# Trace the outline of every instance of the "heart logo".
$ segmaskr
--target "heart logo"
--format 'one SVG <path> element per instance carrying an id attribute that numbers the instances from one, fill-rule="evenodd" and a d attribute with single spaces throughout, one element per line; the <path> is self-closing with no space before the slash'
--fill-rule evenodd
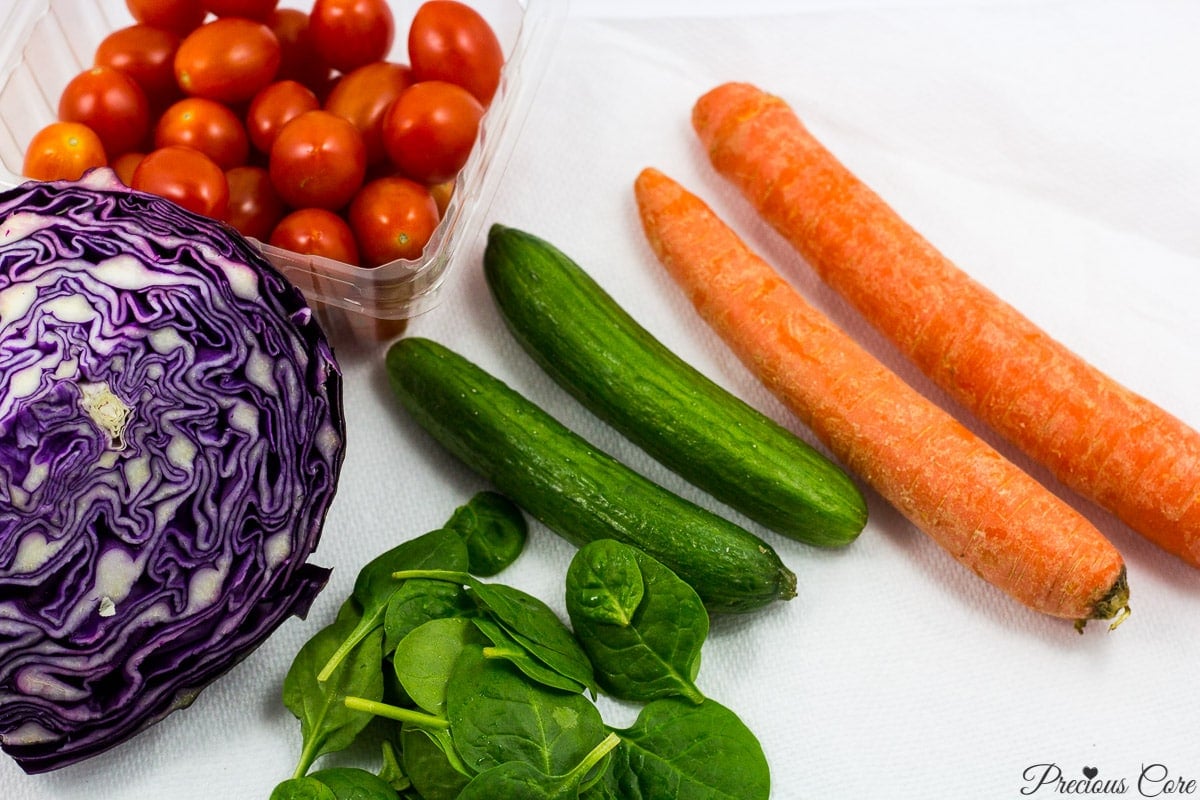
<path id="1" fill-rule="evenodd" d="M 1092 767 L 1085 767 L 1081 770 L 1086 779 L 1094 779 L 1098 774 L 1098 768 Z"/>

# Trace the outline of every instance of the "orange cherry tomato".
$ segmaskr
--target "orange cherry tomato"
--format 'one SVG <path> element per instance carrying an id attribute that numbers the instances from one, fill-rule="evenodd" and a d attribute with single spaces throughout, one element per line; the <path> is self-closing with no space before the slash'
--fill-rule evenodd
<path id="1" fill-rule="evenodd" d="M 131 184 L 132 188 L 164 197 L 191 211 L 218 220 L 224 220 L 228 210 L 229 190 L 225 174 L 217 164 L 198 150 L 176 145 L 154 150 L 145 156 L 134 171 Z"/>
<path id="2" fill-rule="evenodd" d="M 100 137 L 87 126 L 80 123 L 59 121 L 50 124 L 36 133 L 28 145 L 24 159 L 23 172 L 26 177 L 41 181 L 62 180 L 78 180 L 88 169 L 107 165 L 107 160 Z"/>
<path id="3" fill-rule="evenodd" d="M 400 94 L 411 85 L 411 72 L 407 66 L 392 62 L 380 61 L 362 66 L 339 79 L 326 99 L 323 108 L 352 122 L 362 134 L 367 150 L 368 165 L 376 164 L 388 157 L 382 142 L 382 119 L 385 111 Z"/>
<path id="4" fill-rule="evenodd" d="M 95 66 L 77 75 L 66 85 L 59 99 L 58 114 L 60 120 L 85 124 L 99 136 L 108 157 L 114 157 L 126 151 L 137 149 L 145 143 L 150 127 L 150 110 L 145 94 L 137 83 L 126 74 L 108 66 Z"/>
<path id="5" fill-rule="evenodd" d="M 111 162 L 110 166 L 116 174 L 119 180 L 127 186 L 132 186 L 132 176 L 137 166 L 145 156 L 143 152 L 129 151 L 119 156 Z"/>
<path id="6" fill-rule="evenodd" d="M 271 183 L 269 175 L 264 168 L 246 165 L 232 168 L 226 172 L 229 194 L 227 222 L 245 236 L 265 241 L 285 212 L 285 207 Z"/>
<path id="7" fill-rule="evenodd" d="M 359 253 L 353 232 L 346 221 L 339 215 L 329 210 L 317 208 L 306 208 L 297 210 L 285 216 L 275 227 L 269 238 L 270 245 L 302 254 L 324 257 L 352 265 L 359 265 Z"/>
<path id="8" fill-rule="evenodd" d="M 142 24 L 136 24 L 112 32 L 102 40 L 95 53 L 95 65 L 115 68 L 132 78 L 142 89 L 152 109 L 164 108 L 180 96 L 181 92 L 175 80 L 173 63 L 181 38 L 171 31 Z"/>
<path id="9" fill-rule="evenodd" d="M 361 186 L 366 172 L 366 152 L 361 134 L 352 123 L 325 110 L 314 110 L 303 113 L 283 126 L 276 136 L 270 152 L 268 169 L 273 183 L 286 204 L 294 208 L 313 207 L 337 209 L 347 204 Z"/>
<path id="10" fill-rule="evenodd" d="M 206 13 L 201 0 L 126 0 L 125 5 L 136 21 L 143 24 L 172 31 L 179 34 L 186 34 L 201 24 Z"/>
<path id="11" fill-rule="evenodd" d="M 261 22 L 234 17 L 218 18 L 203 25 L 184 37 L 175 55 L 174 70 L 177 81 L 185 93 L 228 103 L 236 103 L 248 100 L 274 80 L 281 61 L 280 44 L 271 29 Z"/>
<path id="12" fill-rule="evenodd" d="M 395 29 L 394 17 L 387 0 L 315 0 L 310 13 L 310 30 L 314 47 L 318 55 L 325 63 L 346 74 L 359 66 L 385 59 L 392 45 Z"/>
<path id="13" fill-rule="evenodd" d="M 435 201 L 426 187 L 404 177 L 392 176 L 377 179 L 367 184 L 357 193 L 348 210 L 347 217 L 359 246 L 363 266 L 374 267 L 399 259 L 414 259 L 419 257 L 438 224 L 438 213 Z"/>
<path id="14" fill-rule="evenodd" d="M 451 180 L 467 161 L 476 140 L 484 108 L 474 96 L 458 85 L 440 81 L 427 81 L 414 84 L 402 93 L 384 114 L 381 128 L 383 145 L 392 163 L 406 175 L 422 183 L 433 184 Z"/>
<path id="15" fill-rule="evenodd" d="M 454 0 L 428 0 L 417 10 L 408 32 L 409 61 L 417 81 L 440 80 L 457 84 L 468 90 L 486 107 L 491 101 L 499 85 L 504 56 L 497 36 L 484 17 L 472 8 Z"/>
<path id="16" fill-rule="evenodd" d="M 205 98 L 194 97 L 182 99 L 168 108 L 159 119 L 154 132 L 154 142 L 156 149 L 176 145 L 191 147 L 207 155 L 222 169 L 226 170 L 245 163 L 248 158 L 250 145 L 245 127 L 239 117 L 227 105 Z"/>
<path id="17" fill-rule="evenodd" d="M 274 82 L 263 89 L 252 99 L 247 111 L 246 126 L 251 143 L 262 153 L 269 153 L 275 138 L 279 131 L 285 124 L 306 111 L 320 109 L 320 102 L 312 90 L 296 80 L 284 80 Z"/>

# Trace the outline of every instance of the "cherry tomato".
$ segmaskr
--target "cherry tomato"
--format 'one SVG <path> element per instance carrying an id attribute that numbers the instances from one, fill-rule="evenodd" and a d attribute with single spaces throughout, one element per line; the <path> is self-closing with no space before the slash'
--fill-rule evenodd
<path id="1" fill-rule="evenodd" d="M 446 211 L 453 196 L 454 188 L 454 181 L 450 180 L 431 185 L 429 190 L 434 199 L 438 209 L 439 218 L 445 216 Z"/>
<path id="2" fill-rule="evenodd" d="M 358 68 L 338 80 L 324 103 L 324 109 L 353 122 L 363 136 L 369 165 L 381 162 L 387 155 L 381 139 L 382 118 L 386 109 L 411 83 L 411 72 L 407 66 L 392 62 L 378 61 Z"/>
<path id="3" fill-rule="evenodd" d="M 362 65 L 385 59 L 393 42 L 395 27 L 393 14 L 387 0 L 315 0 L 310 15 L 310 29 L 315 50 L 322 60 L 337 70 L 347 73 Z"/>
<path id="4" fill-rule="evenodd" d="M 283 200 L 293 208 L 314 207 L 337 209 L 348 203 L 362 184 L 366 169 L 366 154 L 362 136 L 351 122 L 323 110 L 312 110 L 304 113 L 287 123 L 278 133 L 270 151 L 268 168 L 272 181 Z"/>
<path id="5" fill-rule="evenodd" d="M 273 246 L 303 254 L 325 257 L 353 265 L 359 265 L 359 253 L 353 232 L 345 220 L 333 211 L 317 208 L 303 208 L 288 214 L 277 224 L 270 236 L 268 243 Z"/>
<path id="6" fill-rule="evenodd" d="M 227 215 L 229 195 L 227 179 L 219 166 L 200 151 L 185 146 L 169 146 L 152 151 L 144 157 L 133 173 L 131 185 L 134 189 L 162 196 L 189 210 L 214 219 L 223 220 Z"/>
<path id="7" fill-rule="evenodd" d="M 439 221 L 436 203 L 425 186 L 399 176 L 378 178 L 365 185 L 356 195 L 349 208 L 347 218 L 358 242 L 364 267 L 374 267 L 399 259 L 413 259 L 418 258 L 431 237 Z"/>
<path id="8" fill-rule="evenodd" d="M 494 31 L 482 16 L 472 8 L 454 0 L 427 0 L 416 12 L 408 32 L 409 61 L 416 81 L 441 80 L 457 84 L 467 89 L 485 106 L 490 103 L 498 87 L 504 59 L 502 48 Z"/>
<path id="9" fill-rule="evenodd" d="M 245 163 L 249 154 L 249 141 L 247 132 L 241 120 L 230 108 L 218 102 L 204 98 L 193 97 L 183 99 L 173 104 L 159 118 L 154 134 L 154 143 L 156 148 L 178 145 L 190 147 L 207 155 L 221 168 L 226 170 Z"/>
<path id="10" fill-rule="evenodd" d="M 422 183 L 433 184 L 452 179 L 466 162 L 475 143 L 484 109 L 478 100 L 463 88 L 443 81 L 426 81 L 411 85 L 387 110 L 382 121 L 382 141 L 389 158 L 404 174 Z"/>
<path id="11" fill-rule="evenodd" d="M 257 166 L 239 166 L 227 171 L 226 175 L 229 191 L 227 222 L 245 236 L 265 241 L 285 212 L 285 207 L 271 183 L 269 175 L 265 169 Z"/>
<path id="12" fill-rule="evenodd" d="M 295 80 L 310 88 L 321 97 L 327 92 L 333 81 L 333 70 L 318 57 L 313 46 L 310 30 L 310 17 L 305 11 L 292 8 L 280 8 L 270 16 L 267 23 L 279 41 L 281 48 L 281 61 L 276 80 Z"/>
<path id="13" fill-rule="evenodd" d="M 265 21 L 275 9 L 279 0 L 201 0 L 205 9 L 218 17 L 237 17 Z"/>
<path id="14" fill-rule="evenodd" d="M 272 83 L 255 95 L 247 109 L 246 126 L 252 144 L 262 153 L 269 153 L 278 131 L 287 123 L 304 112 L 320 108 L 320 102 L 311 89 L 294 80 L 285 80 Z"/>
<path id="15" fill-rule="evenodd" d="M 186 34 L 201 24 L 205 16 L 205 10 L 200 0 L 126 0 L 126 6 L 136 21 L 143 24 L 172 31 L 179 34 Z"/>
<path id="16" fill-rule="evenodd" d="M 133 173 L 138 165 L 144 157 L 145 153 L 134 151 L 129 151 L 113 159 L 110 165 L 120 181 L 127 186 L 131 186 Z"/>
<path id="17" fill-rule="evenodd" d="M 36 133 L 29 143 L 24 159 L 23 172 L 26 177 L 38 180 L 77 180 L 89 169 L 108 164 L 100 137 L 87 126 L 80 123 L 59 121 L 50 124 Z"/>
<path id="18" fill-rule="evenodd" d="M 120 70 L 134 80 L 142 89 L 151 107 L 162 109 L 180 95 L 173 68 L 175 54 L 181 41 L 178 35 L 170 31 L 142 24 L 136 24 L 112 32 L 102 40 L 95 53 L 95 64 Z"/>
<path id="19" fill-rule="evenodd" d="M 281 60 L 280 45 L 271 29 L 261 22 L 232 17 L 214 20 L 198 28 L 183 39 L 175 56 L 174 65 L 175 76 L 181 88 L 188 94 L 230 103 L 245 101 L 274 80 Z"/>
<path id="20" fill-rule="evenodd" d="M 77 75 L 66 85 L 59 99 L 58 114 L 60 120 L 83 123 L 92 129 L 100 138 L 106 154 L 110 158 L 141 146 L 145 141 L 150 127 L 150 110 L 145 94 L 134 80 L 122 72 L 107 66 L 95 66 Z"/>

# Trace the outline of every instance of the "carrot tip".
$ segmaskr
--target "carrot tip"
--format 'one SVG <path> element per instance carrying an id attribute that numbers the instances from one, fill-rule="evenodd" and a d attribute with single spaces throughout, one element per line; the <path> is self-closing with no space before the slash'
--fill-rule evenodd
<path id="1" fill-rule="evenodd" d="M 1131 612 L 1129 604 L 1129 590 L 1126 571 L 1124 566 L 1109 590 L 1094 606 L 1090 619 L 1112 619 L 1108 630 L 1113 631 L 1130 616 Z M 1075 622 L 1075 628 L 1081 634 L 1089 619 L 1080 619 Z"/>

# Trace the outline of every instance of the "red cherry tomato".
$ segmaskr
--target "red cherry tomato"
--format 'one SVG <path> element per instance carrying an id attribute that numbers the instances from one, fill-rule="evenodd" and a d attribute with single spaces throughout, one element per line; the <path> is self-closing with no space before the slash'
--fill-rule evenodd
<path id="1" fill-rule="evenodd" d="M 218 17 L 239 17 L 263 21 L 268 18 L 278 4 L 278 0 L 201 0 L 207 11 Z"/>
<path id="2" fill-rule="evenodd" d="M 168 108 L 159 119 L 154 132 L 154 142 L 156 149 L 176 145 L 191 147 L 207 155 L 221 168 L 225 170 L 246 163 L 249 153 L 249 139 L 243 123 L 230 108 L 218 102 L 204 98 L 194 97 L 180 100 Z"/>
<path id="3" fill-rule="evenodd" d="M 279 131 L 271 148 L 268 168 L 272 181 L 283 200 L 293 208 L 314 207 L 337 209 L 348 203 L 362 184 L 366 170 L 366 154 L 362 136 L 351 122 L 321 109 L 303 113 L 289 122 Z"/>
<path id="4" fill-rule="evenodd" d="M 315 0 L 310 15 L 310 30 L 315 50 L 322 60 L 337 70 L 347 73 L 360 66 L 385 59 L 392 45 L 395 28 L 394 16 L 386 0 Z"/>
<path id="5" fill-rule="evenodd" d="M 221 168 L 206 155 L 191 148 L 180 146 L 171 146 L 154 150 L 145 156 L 134 171 L 131 184 L 132 188 L 164 197 L 187 209 L 214 219 L 223 220 L 227 215 L 229 195 L 227 179 Z"/>
<path id="6" fill-rule="evenodd" d="M 384 147 L 392 163 L 406 175 L 426 185 L 451 180 L 464 165 L 474 145 L 484 109 L 477 99 L 464 89 L 454 84 L 440 81 L 427 81 L 412 85 L 387 109 L 382 122 L 382 138 Z"/>
<path id="7" fill-rule="evenodd" d="M 126 6 L 136 21 L 143 24 L 172 31 L 179 34 L 186 34 L 201 24 L 205 16 L 205 10 L 200 0 L 126 0 Z"/>
<path id="8" fill-rule="evenodd" d="M 95 131 L 103 143 L 106 154 L 110 158 L 143 145 L 149 132 L 150 110 L 145 94 L 135 81 L 124 73 L 107 66 L 95 66 L 77 75 L 66 85 L 59 99 L 58 114 L 60 120 L 83 123 Z"/>
<path id="9" fill-rule="evenodd" d="M 334 212 L 318 208 L 305 208 L 290 213 L 278 223 L 268 239 L 270 245 L 302 254 L 320 256 L 353 265 L 359 265 L 359 254 L 354 235 L 346 221 Z"/>
<path id="10" fill-rule="evenodd" d="M 119 180 L 127 186 L 131 186 L 133 173 L 140 162 L 144 158 L 145 154 L 141 152 L 129 151 L 112 160 L 110 166 L 116 174 Z"/>
<path id="11" fill-rule="evenodd" d="M 41 181 L 62 180 L 78 180 L 88 169 L 106 165 L 107 161 L 102 142 L 96 133 L 81 123 L 59 121 L 50 124 L 36 133 L 28 145 L 24 159 L 23 172 L 26 177 Z"/>
<path id="12" fill-rule="evenodd" d="M 241 18 L 229 17 L 214 20 L 198 28 L 183 39 L 175 55 L 174 72 L 180 87 L 188 94 L 230 103 L 245 101 L 274 80 L 281 58 L 280 45 L 271 29 L 262 23 Z"/>
<path id="13" fill-rule="evenodd" d="M 418 258 L 431 237 L 439 221 L 436 203 L 426 187 L 404 177 L 393 176 L 376 179 L 365 185 L 354 198 L 347 213 L 347 218 L 358 242 L 364 267 L 374 267 L 399 259 L 413 259 Z"/>
<path id="14" fill-rule="evenodd" d="M 102 40 L 95 53 L 95 64 L 120 70 L 134 80 L 143 90 L 151 107 L 157 109 L 163 108 L 179 96 L 180 91 L 174 76 L 174 57 L 181 40 L 179 36 L 171 31 L 142 24 L 136 24 L 112 32 Z"/>
<path id="15" fill-rule="evenodd" d="M 226 175 L 229 191 L 227 222 L 245 236 L 265 241 L 285 212 L 285 207 L 274 188 L 265 169 L 255 166 L 239 166 L 227 171 Z"/>
<path id="16" fill-rule="evenodd" d="M 276 10 L 266 22 L 276 36 L 281 48 L 281 61 L 276 80 L 295 80 L 311 89 L 320 97 L 328 91 L 333 79 L 333 70 L 317 56 L 312 40 L 309 13 L 293 8 L 282 8 Z"/>
<path id="17" fill-rule="evenodd" d="M 411 83 L 411 72 L 407 66 L 392 62 L 380 61 L 365 65 L 340 78 L 325 101 L 324 108 L 352 122 L 362 133 L 367 150 L 368 165 L 376 164 L 387 158 L 381 136 L 382 118 L 387 108 Z"/>
<path id="18" fill-rule="evenodd" d="M 485 19 L 472 8 L 454 0 L 427 0 L 416 12 L 408 32 L 409 59 L 416 81 L 441 80 L 457 84 L 467 89 L 485 106 L 490 103 L 498 87 L 504 59 L 502 48 L 496 35 Z"/>
<path id="19" fill-rule="evenodd" d="M 287 123 L 304 112 L 320 108 L 320 102 L 311 89 L 294 80 L 285 80 L 272 83 L 255 95 L 247 109 L 246 126 L 252 144 L 262 153 L 269 153 L 278 131 Z"/>

